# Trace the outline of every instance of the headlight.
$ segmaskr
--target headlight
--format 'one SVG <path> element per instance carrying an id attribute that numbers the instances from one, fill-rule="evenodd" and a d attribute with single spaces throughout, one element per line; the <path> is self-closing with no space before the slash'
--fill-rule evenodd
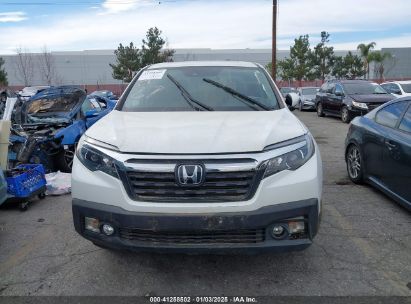
<path id="1" fill-rule="evenodd" d="M 101 171 L 105 173 L 114 177 L 118 178 L 118 176 L 115 164 L 115 160 L 109 156 L 87 144 L 83 144 L 78 147 L 76 154 L 78 158 L 83 165 L 92 171 Z"/>
<path id="2" fill-rule="evenodd" d="M 284 142 L 281 146 L 281 148 L 285 148 L 295 146 L 299 146 L 299 147 L 291 151 L 266 161 L 266 167 L 264 175 L 264 178 L 272 175 L 284 170 L 296 170 L 304 164 L 313 156 L 315 148 L 314 147 L 314 143 L 311 134 L 306 134 L 306 135 L 294 140 L 290 141 L 288 145 Z"/>
<path id="3" fill-rule="evenodd" d="M 359 102 L 352 101 L 352 105 L 355 107 L 368 110 L 368 108 L 367 104 Z"/>

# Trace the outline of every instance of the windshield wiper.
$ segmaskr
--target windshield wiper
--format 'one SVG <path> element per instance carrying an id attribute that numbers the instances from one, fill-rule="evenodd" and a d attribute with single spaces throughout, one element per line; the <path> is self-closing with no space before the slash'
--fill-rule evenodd
<path id="1" fill-rule="evenodd" d="M 167 74 L 167 76 L 177 87 L 181 92 L 182 95 L 190 106 L 194 109 L 196 110 L 200 110 L 200 108 L 196 107 L 194 104 L 201 107 L 204 111 L 204 109 L 208 111 L 214 111 L 214 109 L 200 102 L 193 98 L 190 94 L 174 77 L 169 74 Z"/>
<path id="2" fill-rule="evenodd" d="M 224 90 L 225 91 L 233 95 L 234 96 L 241 98 L 240 99 L 248 102 L 259 107 L 264 110 L 269 111 L 272 109 L 263 104 L 237 91 L 232 88 L 215 81 L 207 78 L 203 78 L 203 82 L 204 81 Z M 246 104 L 249 105 L 250 107 L 250 104 Z M 255 109 L 254 107 L 251 108 Z"/>

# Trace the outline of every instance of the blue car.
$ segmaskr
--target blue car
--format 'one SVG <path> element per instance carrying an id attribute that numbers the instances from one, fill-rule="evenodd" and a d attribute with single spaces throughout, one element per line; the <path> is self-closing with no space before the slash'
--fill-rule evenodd
<path id="1" fill-rule="evenodd" d="M 39 163 L 43 164 L 47 172 L 57 171 L 70 172 L 77 142 L 87 129 L 91 127 L 94 123 L 107 114 L 113 109 L 116 103 L 106 98 L 97 96 L 87 96 L 85 91 L 77 87 L 69 86 L 60 86 L 47 89 L 35 95 L 22 105 L 21 109 L 18 110 L 21 123 L 12 125 L 12 133 L 10 137 L 11 145 L 9 149 L 9 158 L 10 166 L 13 167 L 19 163 Z"/>

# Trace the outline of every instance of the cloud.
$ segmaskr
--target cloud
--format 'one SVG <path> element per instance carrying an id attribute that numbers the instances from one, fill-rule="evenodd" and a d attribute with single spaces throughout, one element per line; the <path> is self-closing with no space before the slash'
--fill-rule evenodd
<path id="1" fill-rule="evenodd" d="M 105 0 L 102 5 L 103 10 L 104 8 L 104 13 L 118 13 L 126 11 L 132 10 L 138 7 L 152 3 L 154 3 L 152 1 L 144 0 Z"/>
<path id="2" fill-rule="evenodd" d="M 173 48 L 271 48 L 271 1 L 252 0 L 165 1 L 158 5 L 158 1 L 132 0 L 106 0 L 99 9 L 50 16 L 41 22 L 22 24 L 0 28 L 0 37 L 8 44 L 0 44 L 0 54 L 12 53 L 16 46 L 24 46 L 33 51 L 40 50 L 44 44 L 54 51 L 94 49 L 115 49 L 120 42 L 125 43 L 132 41 L 139 46 L 148 28 L 156 26 L 161 29 Z M 395 26 L 409 29 L 411 25 L 411 11 L 409 7 L 409 0 L 391 0 L 389 5 L 376 5 L 374 0 L 345 0 L 342 6 L 338 0 L 290 0 L 279 2 L 278 49 L 288 49 L 295 37 L 309 33 L 313 45 L 318 40 L 320 32 L 325 30 L 331 33 L 331 43 L 339 49 L 344 49 L 348 46 L 354 49 L 359 42 L 377 41 L 377 48 L 388 46 L 411 46 L 409 35 L 405 36 L 400 32 L 390 33 L 391 38 L 386 38 L 388 32 Z M 372 34 L 372 40 L 363 32 Z M 345 38 L 338 41 L 337 36 Z M 103 12 L 107 13 L 103 16 L 98 16 Z"/>
<path id="3" fill-rule="evenodd" d="M 4 23 L 9 22 L 19 22 L 27 19 L 25 12 L 17 11 L 15 12 L 1 12 L 0 15 L 0 22 Z"/>

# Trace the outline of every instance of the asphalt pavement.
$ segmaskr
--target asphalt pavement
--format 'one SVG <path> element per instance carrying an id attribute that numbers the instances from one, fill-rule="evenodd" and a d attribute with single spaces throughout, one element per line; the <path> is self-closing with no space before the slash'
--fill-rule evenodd
<path id="1" fill-rule="evenodd" d="M 352 185 L 347 176 L 344 159 L 344 141 L 348 126 L 335 118 L 317 118 L 316 112 L 294 112 L 307 125 L 319 144 L 324 164 L 323 218 L 319 233 L 313 245 L 304 251 L 284 254 L 270 254 L 246 256 L 167 255 L 110 251 L 98 248 L 78 235 L 73 229 L 70 196 L 48 197 L 44 200 L 34 201 L 27 212 L 21 212 L 14 206 L 0 207 L 0 295 L 170 295 L 174 296 L 189 295 L 239 295 L 250 296 L 273 295 L 326 295 L 330 296 L 357 295 L 411 295 L 411 214 L 384 195 L 368 186 Z"/>

